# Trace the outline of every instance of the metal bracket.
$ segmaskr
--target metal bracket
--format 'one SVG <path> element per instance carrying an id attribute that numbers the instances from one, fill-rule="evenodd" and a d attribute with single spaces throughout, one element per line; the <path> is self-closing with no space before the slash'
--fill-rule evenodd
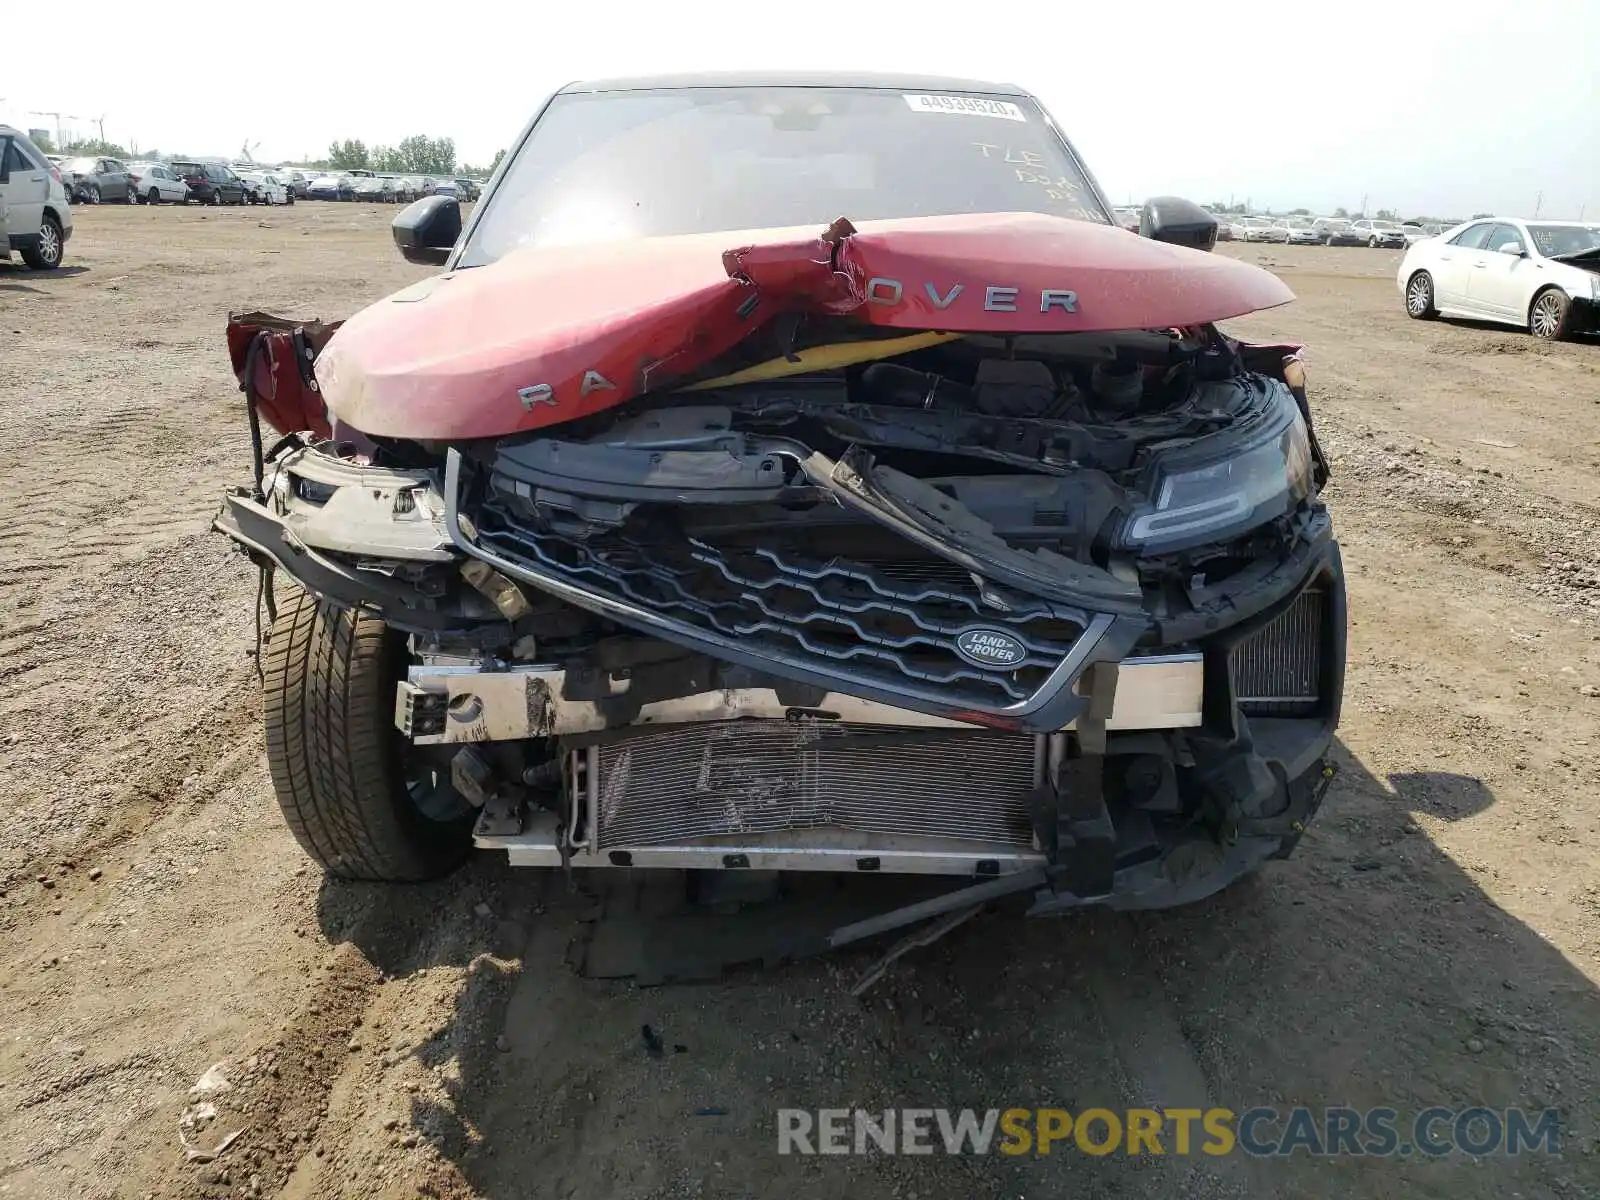
<path id="1" fill-rule="evenodd" d="M 983 906 L 979 904 L 951 912 L 904 936 L 860 976 L 850 990 L 853 996 L 860 997 L 881 979 L 893 963 L 914 949 L 928 945 L 941 938 L 979 913 Z"/>

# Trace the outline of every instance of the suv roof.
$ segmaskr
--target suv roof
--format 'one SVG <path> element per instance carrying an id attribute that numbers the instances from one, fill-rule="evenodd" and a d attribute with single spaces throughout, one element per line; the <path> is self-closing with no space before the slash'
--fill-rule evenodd
<path id="1" fill-rule="evenodd" d="M 952 77 L 870 72 L 741 71 L 680 73 L 572 82 L 559 90 L 561 94 L 691 88 L 793 87 L 839 88 L 848 87 L 924 92 L 958 91 L 1029 97 L 1029 93 L 1013 84 L 981 81 Z"/>

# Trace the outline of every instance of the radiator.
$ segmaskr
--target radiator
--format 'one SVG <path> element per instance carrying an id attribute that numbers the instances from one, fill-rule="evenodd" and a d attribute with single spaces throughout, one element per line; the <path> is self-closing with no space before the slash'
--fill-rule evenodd
<path id="1" fill-rule="evenodd" d="M 1280 616 L 1234 648 L 1230 663 L 1236 697 L 1246 713 L 1265 716 L 1303 716 L 1315 711 L 1320 700 L 1323 663 L 1323 619 L 1326 595 L 1318 589 L 1308 589 Z"/>
<path id="2" fill-rule="evenodd" d="M 1042 739 L 1026 735 L 782 720 L 742 720 L 677 727 L 635 735 L 575 753 L 588 763 L 584 782 L 594 798 L 596 848 L 667 845 L 829 826 L 867 833 L 1031 846 L 1029 797 L 1042 773 Z"/>

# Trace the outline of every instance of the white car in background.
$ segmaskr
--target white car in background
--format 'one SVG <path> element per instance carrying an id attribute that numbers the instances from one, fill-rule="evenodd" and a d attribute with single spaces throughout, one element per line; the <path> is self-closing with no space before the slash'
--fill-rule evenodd
<path id="1" fill-rule="evenodd" d="M 1234 239 L 1249 242 L 1284 243 L 1287 239 L 1287 231 L 1272 219 L 1260 217 L 1239 217 L 1233 221 Z"/>
<path id="2" fill-rule="evenodd" d="M 127 169 L 134 186 L 134 198 L 139 203 L 187 203 L 189 198 L 189 186 L 171 168 L 161 163 L 140 161 L 129 164 Z"/>
<path id="3" fill-rule="evenodd" d="M 280 204 L 293 205 L 295 198 L 294 189 L 290 180 L 274 171 L 261 171 L 250 173 L 259 182 L 260 194 L 268 204 Z"/>
<path id="4" fill-rule="evenodd" d="M 1407 244 L 1405 234 L 1401 226 L 1392 220 L 1382 219 L 1358 219 L 1351 222 L 1350 229 L 1362 242 L 1371 248 L 1387 247 L 1392 248 L 1404 248 Z"/>
<path id="5" fill-rule="evenodd" d="M 1408 316 L 1427 320 L 1440 315 L 1498 322 L 1523 327 L 1536 337 L 1555 340 L 1581 332 L 1600 333 L 1600 224 L 1557 221 L 1528 221 L 1516 218 L 1489 218 L 1466 223 L 1437 238 L 1419 241 L 1407 249 L 1396 278 Z"/>
<path id="6" fill-rule="evenodd" d="M 1444 231 L 1443 227 L 1436 224 L 1404 224 L 1402 228 L 1408 247 L 1421 241 L 1440 236 Z"/>

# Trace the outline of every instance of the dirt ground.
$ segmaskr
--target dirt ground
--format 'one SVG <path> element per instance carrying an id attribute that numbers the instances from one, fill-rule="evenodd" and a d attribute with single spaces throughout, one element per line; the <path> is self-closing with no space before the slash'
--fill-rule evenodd
<path id="1" fill-rule="evenodd" d="M 339 317 L 425 273 L 400 261 L 386 234 L 392 208 L 302 204 L 288 210 L 80 208 L 62 273 L 0 269 L 0 557 L 0 1195 L 11 1197 L 712 1197 L 1214 1196 L 1575 1198 L 1600 1194 L 1600 697 L 1600 573 L 1600 345 L 1543 345 L 1514 330 L 1406 320 L 1393 280 L 1398 253 L 1357 249 L 1224 247 L 1280 272 L 1301 299 L 1233 325 L 1236 334 L 1305 341 L 1349 579 L 1352 628 L 1340 776 L 1297 855 L 1208 903 L 1173 913 L 1025 921 L 989 914 L 902 961 L 859 1003 L 847 988 L 872 951 L 651 989 L 579 978 L 563 960 L 587 907 L 557 876 L 512 872 L 488 856 L 439 885 L 394 889 L 325 883 L 288 836 L 267 784 L 255 688 L 252 572 L 207 526 L 220 489 L 246 477 L 247 429 L 220 340 L 229 308 Z M 778 1107 L 1252 1105 L 1468 1106 L 1559 1106 L 1567 1129 L 1561 1157 L 1280 1159 L 1090 1156 L 793 1158 L 775 1152 Z M 243 1132 L 213 1163 L 186 1162 L 179 1127 L 193 1084 L 219 1060 L 232 1084 L 188 1139 L 204 1147 Z M 645 1024 L 667 1048 L 647 1053 Z"/>

